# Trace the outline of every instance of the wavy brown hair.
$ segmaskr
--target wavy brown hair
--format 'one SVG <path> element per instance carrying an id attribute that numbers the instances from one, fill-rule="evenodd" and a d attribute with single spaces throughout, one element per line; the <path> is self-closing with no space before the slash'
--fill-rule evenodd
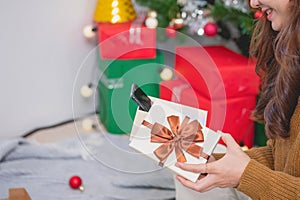
<path id="1" fill-rule="evenodd" d="M 300 93 L 300 0 L 290 0 L 290 15 L 289 19 L 278 33 L 271 28 L 271 24 L 266 18 L 266 16 L 261 17 L 256 23 L 251 41 L 250 50 L 250 56 L 257 59 L 256 72 L 262 79 L 261 95 L 254 112 L 253 113 L 253 117 L 258 121 L 264 121 L 266 133 L 269 138 L 274 138 L 275 136 L 279 136 L 283 138 L 289 137 L 290 121 L 296 107 Z"/>

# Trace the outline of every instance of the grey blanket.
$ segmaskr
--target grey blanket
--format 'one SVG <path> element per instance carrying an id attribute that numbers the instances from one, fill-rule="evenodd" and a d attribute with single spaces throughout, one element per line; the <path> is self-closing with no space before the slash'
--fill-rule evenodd
<path id="1" fill-rule="evenodd" d="M 14 139 L 0 142 L 0 200 L 8 196 L 8 188 L 25 187 L 33 200 L 45 200 L 68 199 L 77 200 L 128 199 L 175 199 L 175 188 L 172 173 L 165 169 L 158 167 L 156 163 L 148 158 L 132 150 L 128 146 L 129 142 L 126 136 L 97 133 L 93 133 L 84 136 L 72 138 L 58 143 L 44 145 L 33 143 L 21 138 Z M 77 190 L 71 189 L 68 184 L 69 178 L 75 174 L 81 177 L 85 188 L 84 192 Z"/>

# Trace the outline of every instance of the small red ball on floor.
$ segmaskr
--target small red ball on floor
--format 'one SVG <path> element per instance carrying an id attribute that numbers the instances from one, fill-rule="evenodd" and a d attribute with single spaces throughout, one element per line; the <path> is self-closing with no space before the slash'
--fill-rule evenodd
<path id="1" fill-rule="evenodd" d="M 82 191 L 84 190 L 84 188 L 82 184 L 82 179 L 78 176 L 72 176 L 69 180 L 69 186 L 74 189 L 78 189 Z"/>

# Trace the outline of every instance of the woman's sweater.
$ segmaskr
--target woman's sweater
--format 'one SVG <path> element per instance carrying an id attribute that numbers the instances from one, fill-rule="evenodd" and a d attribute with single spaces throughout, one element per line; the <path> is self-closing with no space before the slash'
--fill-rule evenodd
<path id="1" fill-rule="evenodd" d="M 285 139 L 279 138 L 273 139 L 268 141 L 265 147 L 254 148 L 248 151 L 247 152 L 251 159 L 244 172 L 241 178 L 237 189 L 250 196 L 253 200 L 260 199 L 266 200 L 285 199 L 300 199 L 300 97 L 296 108 L 291 119 L 290 126 L 290 137 Z"/>

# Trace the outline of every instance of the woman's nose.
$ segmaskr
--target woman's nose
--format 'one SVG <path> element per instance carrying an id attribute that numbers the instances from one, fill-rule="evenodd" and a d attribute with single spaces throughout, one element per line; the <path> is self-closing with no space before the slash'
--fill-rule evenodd
<path id="1" fill-rule="evenodd" d="M 253 8 L 259 8 L 261 3 L 260 2 L 259 0 L 250 0 L 250 6 Z"/>

